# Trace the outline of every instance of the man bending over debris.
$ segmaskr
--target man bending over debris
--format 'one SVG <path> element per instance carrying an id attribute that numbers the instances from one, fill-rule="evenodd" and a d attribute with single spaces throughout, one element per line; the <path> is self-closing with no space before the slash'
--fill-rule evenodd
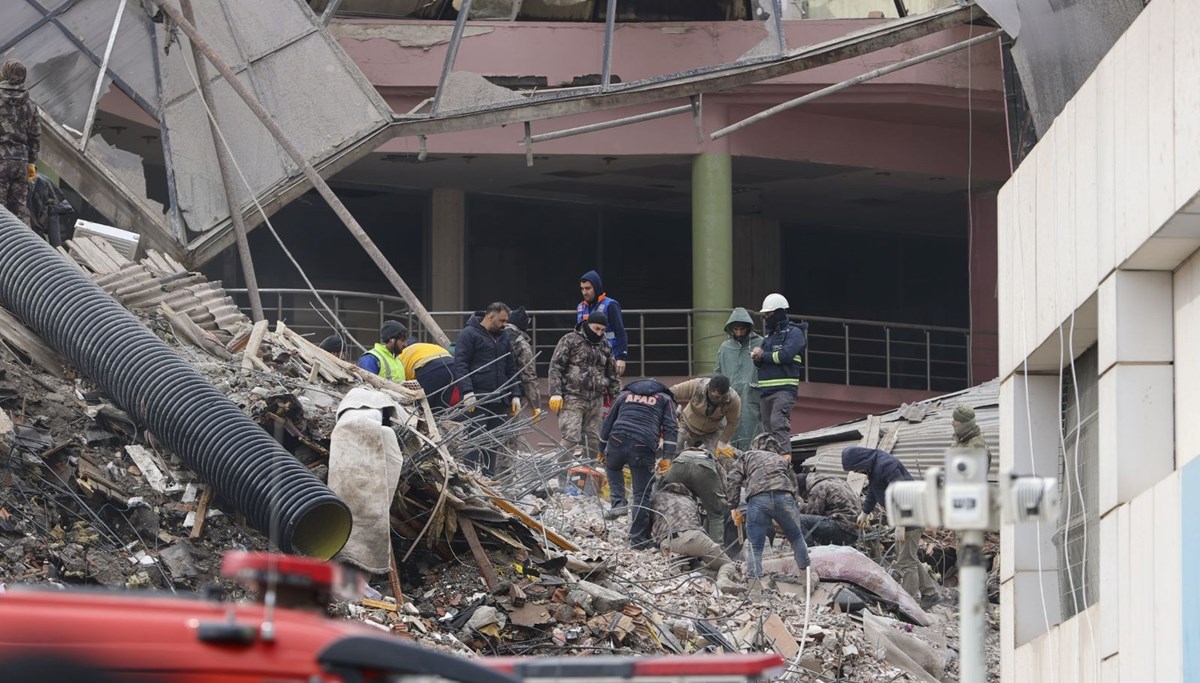
<path id="1" fill-rule="evenodd" d="M 734 594 L 744 592 L 745 588 L 734 579 L 736 566 L 726 558 L 720 546 L 700 529 L 701 511 L 697 501 L 686 487 L 679 483 L 669 483 L 652 495 L 650 502 L 654 515 L 652 532 L 654 541 L 664 553 L 671 553 L 696 558 L 704 562 L 706 568 L 717 570 L 717 586 L 721 591 Z"/>
<path id="2" fill-rule="evenodd" d="M 617 397 L 601 428 L 600 435 L 604 463 L 610 487 L 611 508 L 605 515 L 605 519 L 614 519 L 628 512 L 623 470 L 626 465 L 630 467 L 633 489 L 633 509 L 629 537 L 632 548 L 639 549 L 652 547 L 648 494 L 653 476 L 660 438 L 663 444 L 658 466 L 659 473 L 665 473 L 676 450 L 677 427 L 674 402 L 667 387 L 653 378 L 631 382 Z"/>
<path id="3" fill-rule="evenodd" d="M 383 323 L 380 332 L 380 342 L 376 344 L 362 356 L 358 362 L 359 367 L 395 383 L 403 383 L 406 379 L 405 367 L 398 357 L 407 342 L 407 328 L 400 322 L 393 320 L 388 320 Z"/>
<path id="4" fill-rule="evenodd" d="M 680 484 L 700 500 L 705 510 L 707 534 L 712 541 L 724 548 L 724 519 L 728 511 L 723 474 L 713 455 L 703 448 L 702 441 L 693 441 L 688 448 L 677 455 L 663 478 L 665 484 Z"/>
<path id="5" fill-rule="evenodd" d="M 572 449 L 582 445 L 584 462 L 590 462 L 599 458 L 600 430 L 606 393 L 610 400 L 620 392 L 620 383 L 616 363 L 604 334 L 607 321 L 603 313 L 596 312 L 559 340 L 551 359 L 549 371 L 550 410 L 559 415 L 559 425 L 565 448 Z"/>
<path id="6" fill-rule="evenodd" d="M 848 472 L 858 472 L 868 476 L 868 489 L 856 524 L 861 528 L 866 527 L 877 504 L 883 504 L 888 486 L 893 482 L 912 480 L 912 476 L 901 462 L 886 451 L 858 446 L 844 448 L 842 455 L 843 469 Z M 897 527 L 895 536 L 897 557 L 895 568 L 901 575 L 901 586 L 915 599 L 919 597 L 924 606 L 934 604 L 941 598 L 940 591 L 924 564 L 918 558 L 918 547 L 922 533 L 920 527 Z"/>
<path id="7" fill-rule="evenodd" d="M 762 595 L 762 554 L 772 521 L 777 523 L 791 544 L 798 570 L 808 569 L 810 562 L 800 522 L 800 513 L 797 503 L 797 479 L 791 463 L 791 454 L 772 433 L 761 433 L 752 440 L 751 449 L 742 453 L 728 469 L 726 495 L 735 521 L 740 527 L 744 522 L 750 547 L 748 566 L 751 596 Z M 743 486 L 746 492 L 747 510 L 745 517 L 737 512 Z"/>
<path id="8" fill-rule="evenodd" d="M 404 366 L 406 375 L 419 383 L 427 398 L 432 410 L 443 410 L 457 404 L 461 399 L 461 393 L 455 379 L 455 360 L 448 350 L 437 344 L 418 342 L 406 345 L 400 353 L 399 358 Z"/>
<path id="9" fill-rule="evenodd" d="M 697 378 L 674 385 L 671 390 L 677 403 L 682 407 L 679 434 L 679 448 L 698 440 L 706 449 L 731 454 L 732 448 L 730 442 L 738 428 L 741 412 L 741 400 L 737 392 L 732 389 L 729 378 L 718 373 L 710 378 Z"/>
<path id="10" fill-rule="evenodd" d="M 858 498 L 844 478 L 814 472 L 798 474 L 799 495 L 805 500 L 800 506 L 801 514 L 801 523 L 805 531 L 806 541 L 811 545 L 853 545 L 857 539 L 856 515 L 859 511 Z"/>

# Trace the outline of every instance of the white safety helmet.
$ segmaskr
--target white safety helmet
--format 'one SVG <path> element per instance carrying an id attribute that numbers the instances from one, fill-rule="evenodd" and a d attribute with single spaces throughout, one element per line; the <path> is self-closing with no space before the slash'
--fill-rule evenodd
<path id="1" fill-rule="evenodd" d="M 782 295 L 778 293 L 771 293 L 766 296 L 763 301 L 760 313 L 767 314 L 779 309 L 787 309 L 789 306 L 787 299 Z"/>

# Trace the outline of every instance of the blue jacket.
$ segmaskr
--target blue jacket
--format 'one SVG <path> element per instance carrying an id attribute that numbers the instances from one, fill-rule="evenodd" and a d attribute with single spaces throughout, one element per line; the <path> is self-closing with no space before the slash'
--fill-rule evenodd
<path id="1" fill-rule="evenodd" d="M 606 448 L 610 433 L 654 449 L 661 434 L 663 441 L 663 457 L 674 458 L 678 439 L 674 400 L 669 388 L 655 379 L 645 379 L 630 383 L 614 400 L 600 431 L 601 449 Z"/>
<path id="2" fill-rule="evenodd" d="M 763 353 L 755 363 L 758 368 L 758 383 L 763 397 L 776 393 L 786 391 L 796 394 L 802 372 L 803 352 L 806 347 L 806 337 L 807 323 L 795 323 L 786 320 L 775 327 L 760 343 Z"/>
<path id="3" fill-rule="evenodd" d="M 589 306 L 587 302 L 580 302 L 577 306 L 577 324 L 583 321 L 589 315 L 597 310 L 605 314 L 608 321 L 606 328 L 606 337 L 612 349 L 614 359 L 623 360 L 627 359 L 628 343 L 627 333 L 624 326 L 619 302 L 605 294 L 599 274 L 593 270 L 584 274 L 579 280 L 592 283 L 597 299 Z"/>
<path id="4" fill-rule="evenodd" d="M 476 312 L 456 338 L 455 347 L 455 369 L 460 389 L 463 394 L 475 392 L 481 402 L 485 400 L 483 394 L 494 392 L 515 376 L 515 363 L 504 328 L 493 334 L 484 329 L 481 323 L 484 313 Z M 520 382 L 516 382 L 501 395 L 491 398 L 488 402 L 512 396 L 522 396 Z M 478 369 L 474 374 L 467 375 Z"/>
<path id="5" fill-rule="evenodd" d="M 868 490 L 862 505 L 863 511 L 869 513 L 878 505 L 884 502 L 887 488 L 892 482 L 912 480 L 912 476 L 901 462 L 886 451 L 858 446 L 852 446 L 844 449 L 842 453 L 842 464 L 845 471 L 865 472 L 868 477 Z"/>

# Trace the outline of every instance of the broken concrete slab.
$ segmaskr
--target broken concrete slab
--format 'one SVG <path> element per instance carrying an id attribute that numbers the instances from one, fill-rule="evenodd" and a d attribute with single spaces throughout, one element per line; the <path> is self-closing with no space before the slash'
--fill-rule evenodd
<path id="1" fill-rule="evenodd" d="M 632 601 L 629 596 L 617 592 L 611 589 L 586 581 L 580 581 L 576 584 L 578 589 L 583 591 L 592 597 L 595 611 L 602 613 L 613 611 L 619 611 Z"/>
<path id="2" fill-rule="evenodd" d="M 159 557 L 166 566 L 175 582 L 182 582 L 195 577 L 198 573 L 189 547 L 186 542 L 180 541 L 159 552 Z"/>
<path id="3" fill-rule="evenodd" d="M 874 649 L 876 658 L 887 662 L 907 672 L 919 680 L 931 683 L 938 683 L 945 671 L 947 655 L 944 649 L 940 650 L 917 638 L 896 628 L 904 625 L 898 621 L 874 615 L 867 611 L 863 611 L 863 620 L 866 636 Z"/>

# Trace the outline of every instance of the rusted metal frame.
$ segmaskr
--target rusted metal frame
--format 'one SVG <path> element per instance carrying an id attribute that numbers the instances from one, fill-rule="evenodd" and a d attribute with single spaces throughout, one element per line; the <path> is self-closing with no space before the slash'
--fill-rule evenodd
<path id="1" fill-rule="evenodd" d="M 688 104 L 661 110 L 629 116 L 608 121 L 534 135 L 526 137 L 526 144 L 551 140 L 589 133 L 671 116 L 684 113 L 693 112 L 693 104 Z"/>
<path id="2" fill-rule="evenodd" d="M 420 120 L 396 119 L 392 126 L 392 135 L 442 134 L 655 102 L 734 88 L 854 58 L 932 34 L 968 22 L 974 3 L 961 7 L 949 8 L 874 27 L 851 35 L 791 52 L 786 58 L 771 57 L 712 67 L 705 67 L 677 74 L 612 85 L 606 94 L 594 90 L 534 96 L 521 103 L 505 103 L 455 111 L 445 116 Z"/>
<path id="3" fill-rule="evenodd" d="M 81 1 L 79 0 L 69 0 L 61 6 L 51 11 L 47 14 L 45 10 L 39 7 L 38 9 L 42 12 L 43 17 L 29 26 L 7 42 L 0 46 L 0 53 L 6 52 L 36 31 L 52 21 L 55 18 L 65 13 Z"/>
<path id="4" fill-rule="evenodd" d="M 615 28 L 615 21 L 617 0 L 606 0 L 605 36 L 604 38 L 602 72 L 600 88 L 602 92 L 606 92 L 609 88 L 611 77 L 611 71 L 612 51 Z"/>
<path id="5" fill-rule="evenodd" d="M 221 138 L 219 118 L 211 85 L 207 78 L 207 70 L 203 56 L 195 44 L 189 41 L 195 66 L 200 98 L 207 103 L 208 119 L 213 147 L 217 157 L 219 173 L 236 240 L 238 255 L 251 309 L 251 319 L 256 323 L 265 319 L 252 257 L 234 180 L 230 153 L 225 147 Z M 191 0 L 179 0 L 182 13 L 191 22 L 195 21 Z M 234 41 L 237 45 L 236 29 L 230 24 L 230 28 L 234 33 Z M 218 4 L 224 9 L 224 0 L 219 0 Z"/>
<path id="6" fill-rule="evenodd" d="M 116 16 L 115 16 L 99 69 L 87 112 L 84 125 L 79 143 L 80 152 L 84 152 L 94 124 L 96 112 L 112 52 L 121 24 L 128 0 L 119 0 Z"/>
<path id="7" fill-rule="evenodd" d="M 969 48 L 977 44 L 991 40 L 1003 34 L 1002 29 L 991 32 L 877 69 L 862 74 L 771 107 L 716 131 L 711 134 L 711 139 L 715 140 L 782 112 L 870 80 L 928 61 Z"/>
<path id="8" fill-rule="evenodd" d="M 153 59 L 152 61 L 157 89 L 158 101 L 156 116 L 160 130 L 160 138 L 165 160 L 171 159 L 170 130 L 165 114 L 165 81 L 163 77 L 162 61 L 159 52 L 159 41 L 156 28 L 151 24 L 150 39 Z M 174 164 L 165 162 L 170 218 L 170 230 L 181 246 L 186 246 L 187 237 L 178 200 L 177 185 Z"/>
<path id="9" fill-rule="evenodd" d="M 319 19 L 320 26 L 324 27 L 328 26 L 341 3 L 343 0 L 330 0 Z"/>
<path id="10" fill-rule="evenodd" d="M 49 22 L 59 29 L 67 39 L 99 69 L 102 62 L 101 58 L 97 55 L 73 32 L 63 25 L 57 16 L 49 17 L 50 12 L 36 0 L 26 0 L 26 2 L 47 17 Z M 118 87 L 146 112 L 154 112 L 154 107 L 147 101 L 131 86 L 116 74 L 110 70 L 108 74 L 114 84 Z"/>
<path id="11" fill-rule="evenodd" d="M 462 0 L 458 15 L 453 28 L 448 49 L 430 111 L 430 115 L 436 117 L 449 75 L 453 69 L 460 43 L 465 29 L 465 25 L 469 16 L 471 0 Z"/>

